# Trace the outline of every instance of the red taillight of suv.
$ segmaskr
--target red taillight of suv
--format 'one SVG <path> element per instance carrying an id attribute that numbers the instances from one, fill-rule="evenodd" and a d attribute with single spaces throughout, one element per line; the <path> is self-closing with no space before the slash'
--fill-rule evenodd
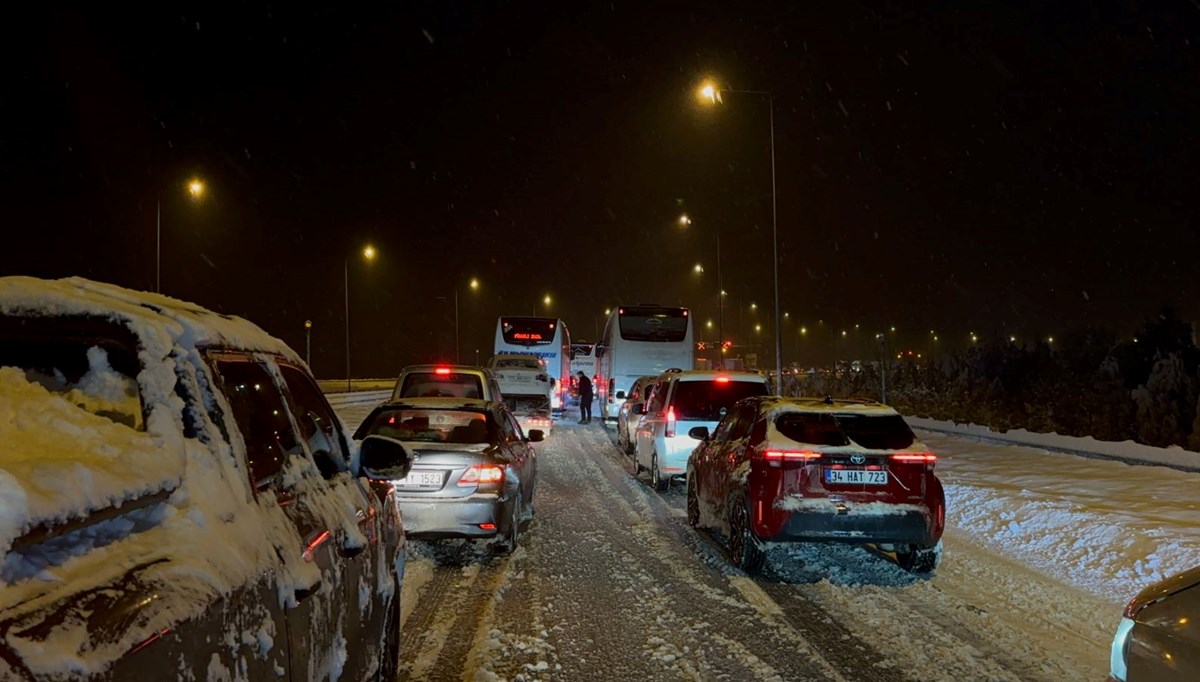
<path id="1" fill-rule="evenodd" d="M 676 432 L 676 423 L 677 423 L 675 411 L 673 407 L 669 407 L 666 416 L 666 422 L 665 437 L 670 438 L 674 437 Z"/>
<path id="2" fill-rule="evenodd" d="M 477 464 L 469 467 L 460 478 L 457 485 L 464 487 L 488 484 L 502 484 L 504 479 L 504 468 L 496 465 L 481 465 Z"/>
<path id="3" fill-rule="evenodd" d="M 810 451 L 797 451 L 769 450 L 762 453 L 762 458 L 769 461 L 812 461 L 820 459 L 822 453 Z"/>
<path id="4" fill-rule="evenodd" d="M 902 454 L 894 454 L 890 456 L 891 461 L 897 463 L 925 464 L 927 470 L 932 470 L 936 464 L 937 456 L 931 453 L 904 453 Z"/>

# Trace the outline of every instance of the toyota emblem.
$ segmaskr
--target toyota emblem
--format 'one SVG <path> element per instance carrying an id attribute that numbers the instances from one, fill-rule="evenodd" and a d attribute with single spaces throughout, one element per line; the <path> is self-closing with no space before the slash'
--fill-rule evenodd
<path id="1" fill-rule="evenodd" d="M 866 457 L 861 454 L 852 454 L 850 458 L 851 463 L 858 465 L 864 464 L 866 461 Z"/>

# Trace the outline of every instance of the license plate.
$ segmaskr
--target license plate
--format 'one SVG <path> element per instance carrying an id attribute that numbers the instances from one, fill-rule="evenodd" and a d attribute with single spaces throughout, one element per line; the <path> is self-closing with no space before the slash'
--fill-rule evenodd
<path id="1" fill-rule="evenodd" d="M 420 486 L 424 487 L 435 486 L 441 486 L 443 480 L 443 476 L 442 472 L 410 472 L 407 477 L 398 480 L 394 483 L 401 486 Z"/>
<path id="2" fill-rule="evenodd" d="M 839 484 L 887 485 L 888 480 L 888 472 L 883 470 L 843 469 L 825 469 L 825 482 Z"/>

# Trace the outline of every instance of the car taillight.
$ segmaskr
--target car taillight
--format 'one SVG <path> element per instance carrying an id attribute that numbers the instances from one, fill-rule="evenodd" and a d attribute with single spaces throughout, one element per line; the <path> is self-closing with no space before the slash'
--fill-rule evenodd
<path id="1" fill-rule="evenodd" d="M 670 438 L 675 436 L 676 430 L 676 424 L 677 420 L 674 408 L 670 407 L 667 411 L 665 419 L 666 419 L 665 437 Z"/>
<path id="2" fill-rule="evenodd" d="M 443 367 L 439 367 L 435 369 L 435 375 L 449 375 L 452 371 L 448 368 Z"/>
<path id="3" fill-rule="evenodd" d="M 775 461 L 810 461 L 818 459 L 823 455 L 820 452 L 804 451 L 767 450 L 762 453 L 763 459 Z"/>
<path id="4" fill-rule="evenodd" d="M 717 383 L 722 384 L 726 384 L 730 382 L 730 377 L 726 376 L 718 376 L 713 380 Z"/>
<path id="5" fill-rule="evenodd" d="M 460 478 L 458 482 L 459 486 L 466 487 L 476 485 L 496 483 L 497 484 L 502 483 L 504 479 L 504 471 L 503 467 L 492 465 L 481 465 L 477 464 L 469 467 Z"/>
<path id="6" fill-rule="evenodd" d="M 924 464 L 927 471 L 933 469 L 937 460 L 937 456 L 931 453 L 906 453 L 904 454 L 895 454 L 890 457 L 891 461 L 895 463 Z"/>

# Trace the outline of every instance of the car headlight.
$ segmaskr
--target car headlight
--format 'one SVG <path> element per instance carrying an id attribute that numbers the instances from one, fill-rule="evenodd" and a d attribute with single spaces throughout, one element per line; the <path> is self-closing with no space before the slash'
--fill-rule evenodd
<path id="1" fill-rule="evenodd" d="M 1127 682 L 1127 654 L 1130 635 L 1135 624 L 1132 619 L 1125 617 L 1120 622 L 1113 640 L 1110 657 L 1110 676 L 1118 682 Z"/>

